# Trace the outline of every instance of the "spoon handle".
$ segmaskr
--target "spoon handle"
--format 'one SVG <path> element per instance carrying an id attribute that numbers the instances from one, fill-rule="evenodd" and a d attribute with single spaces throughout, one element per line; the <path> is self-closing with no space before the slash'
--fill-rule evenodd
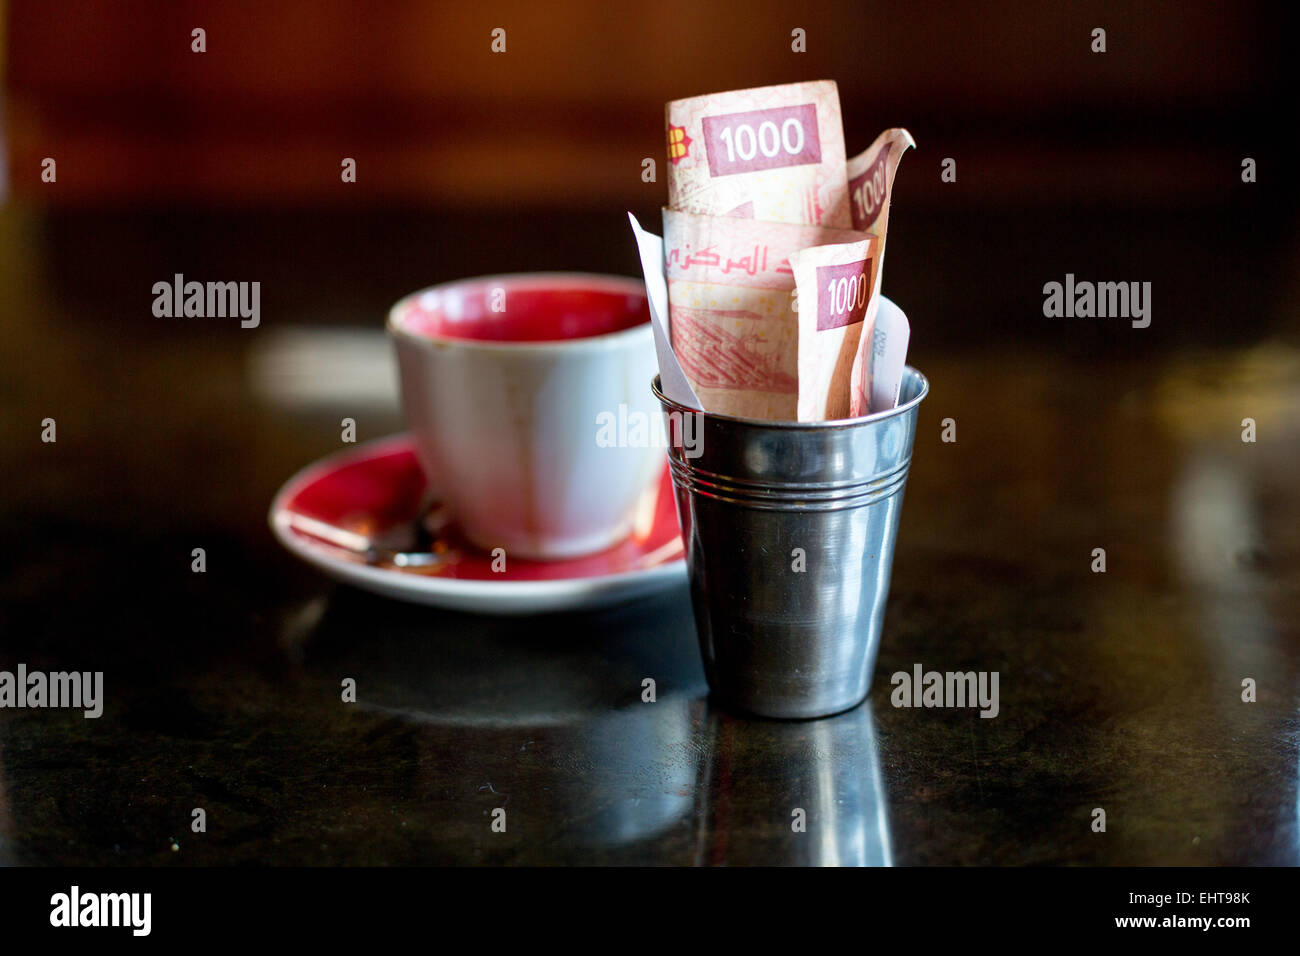
<path id="1" fill-rule="evenodd" d="M 377 547 L 369 536 L 341 528 L 308 516 L 291 512 L 288 516 L 288 526 L 299 532 L 318 539 L 352 554 L 373 565 L 392 564 L 398 567 L 430 567 L 444 562 L 445 558 L 432 552 L 415 552 Z"/>

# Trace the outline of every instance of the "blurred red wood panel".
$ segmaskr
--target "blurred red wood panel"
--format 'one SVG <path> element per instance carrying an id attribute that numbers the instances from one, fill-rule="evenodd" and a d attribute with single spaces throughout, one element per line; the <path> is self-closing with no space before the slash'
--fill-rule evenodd
<path id="1" fill-rule="evenodd" d="M 1182 143 L 1090 143 L 1097 156 L 1066 147 L 1071 113 L 1136 126 L 1147 116 L 1173 114 L 1198 123 L 1267 93 L 1281 54 L 1265 13 L 1253 6 L 1161 2 L 1112 18 L 1094 9 L 1000 2 L 975 10 L 956 4 L 833 2 L 815 9 L 771 0 L 701 4 L 695 0 L 462 3 L 319 0 L 200 2 L 14 0 L 9 4 L 8 131 L 14 193 L 47 202 L 168 200 L 350 202 L 409 200 L 459 204 L 641 202 L 664 187 L 641 181 L 641 158 L 662 156 L 662 107 L 667 99 L 709 91 L 819 77 L 837 78 L 844 100 L 850 152 L 863 148 L 885 125 L 906 124 L 933 150 L 957 140 L 985 165 L 985 200 L 1009 193 L 1033 200 L 1081 188 L 1074 172 L 1100 168 L 1098 181 L 1137 191 L 1194 191 L 1219 161 L 1187 156 Z M 46 155 L 58 161 L 58 189 L 43 188 L 38 173 Z M 357 159 L 358 183 L 344 188 L 339 177 L 342 157 Z M 1089 52 L 1094 26 L 1108 27 L 1106 56 Z M 1185 178 L 1157 174 L 1171 160 L 1191 165 Z M 791 30 L 806 30 L 808 53 L 791 52 Z M 207 53 L 191 52 L 191 29 L 205 29 Z M 491 30 L 506 29 L 506 53 L 491 52 Z M 926 121 L 944 132 L 940 144 L 925 139 Z M 938 189 L 937 173 L 916 196 L 922 201 Z"/>

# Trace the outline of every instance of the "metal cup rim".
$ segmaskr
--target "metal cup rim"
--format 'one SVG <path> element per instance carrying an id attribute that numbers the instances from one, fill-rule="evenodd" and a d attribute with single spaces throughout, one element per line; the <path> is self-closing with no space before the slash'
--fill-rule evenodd
<path id="1" fill-rule="evenodd" d="M 797 430 L 828 430 L 845 429 L 882 421 L 894 416 L 904 415 L 921 403 L 929 393 L 928 377 L 912 366 L 905 364 L 905 372 L 916 376 L 920 384 L 920 391 L 914 398 L 891 409 L 859 417 L 812 422 L 796 422 L 746 418 L 715 413 L 683 405 L 665 396 L 661 390 L 660 377 L 657 373 L 651 381 L 652 392 L 663 406 L 682 413 L 702 415 L 709 419 L 751 426 Z"/>

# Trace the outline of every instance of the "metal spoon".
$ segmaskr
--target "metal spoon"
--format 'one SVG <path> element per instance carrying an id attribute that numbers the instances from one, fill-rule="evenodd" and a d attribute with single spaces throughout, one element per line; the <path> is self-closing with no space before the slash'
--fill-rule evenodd
<path id="1" fill-rule="evenodd" d="M 447 522 L 434 501 L 426 501 L 418 513 L 422 516 L 411 525 L 400 525 L 378 536 L 372 536 L 338 527 L 329 523 L 294 512 L 289 512 L 286 519 L 289 527 L 345 551 L 371 565 L 390 565 L 401 568 L 427 568 L 446 563 L 452 558 L 448 555 L 436 553 L 429 549 L 435 533 Z"/>

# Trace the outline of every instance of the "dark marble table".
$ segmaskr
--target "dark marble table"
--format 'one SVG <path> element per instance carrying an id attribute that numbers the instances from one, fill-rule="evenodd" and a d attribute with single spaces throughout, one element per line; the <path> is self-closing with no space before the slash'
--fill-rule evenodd
<path id="1" fill-rule="evenodd" d="M 934 384 L 922 411 L 880 657 L 868 705 L 824 721 L 778 722 L 742 719 L 707 699 L 684 585 L 621 609 L 520 619 L 468 615 L 398 604 L 331 583 L 278 549 L 264 521 L 275 488 L 305 462 L 339 449 L 339 418 L 351 412 L 363 440 L 399 430 L 375 336 L 337 338 L 350 322 L 378 329 L 377 302 L 407 290 L 388 274 L 334 309 L 294 308 L 296 290 L 268 292 L 261 329 L 162 326 L 148 316 L 148 281 L 216 261 L 188 227 L 185 261 L 167 265 L 168 234 L 140 225 L 135 238 L 9 209 L 4 215 L 4 495 L 0 502 L 0 666 L 105 671 L 105 714 L 95 721 L 67 711 L 0 710 L 0 862 L 37 864 L 802 863 L 987 864 L 1295 864 L 1300 861 L 1300 356 L 1293 337 L 1179 338 L 1158 349 L 1075 349 L 1059 342 L 955 335 L 948 349 L 914 316 L 914 359 Z M 926 669 L 999 671 L 1000 713 L 894 708 L 889 677 L 920 662 Z M 312 386 L 338 373 L 300 346 L 313 337 L 378 369 L 352 392 Z M 287 252 L 276 261 L 306 289 L 331 263 Z M 357 680 L 360 702 L 341 703 L 340 680 Z M 39 441 L 44 416 L 58 420 L 57 443 Z M 642 678 L 657 680 L 658 701 L 641 703 Z M 190 551 L 205 548 L 208 571 L 192 574 Z M 190 832 L 192 809 L 206 810 L 207 833 Z M 942 419 L 956 420 L 957 441 L 941 442 Z M 271 230 L 259 248 L 280 248 L 287 232 Z M 1257 442 L 1241 441 L 1245 417 L 1257 421 Z M 494 809 L 506 809 L 506 833 L 491 832 Z M 907 275 L 909 251 L 896 252 L 890 268 Z M 1106 573 L 1092 571 L 1094 548 L 1106 549 Z M 794 810 L 806 810 L 807 833 L 792 832 Z M 1093 832 L 1093 809 L 1106 810 L 1107 832 Z M 1243 678 L 1256 681 L 1256 701 L 1242 702 Z"/>

